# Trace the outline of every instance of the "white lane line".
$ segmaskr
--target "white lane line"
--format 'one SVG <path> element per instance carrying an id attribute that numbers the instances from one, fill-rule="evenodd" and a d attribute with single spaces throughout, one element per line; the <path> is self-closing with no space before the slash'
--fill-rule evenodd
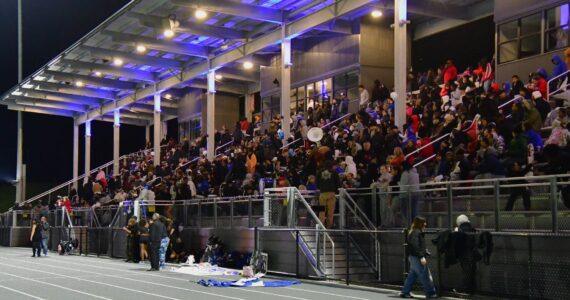
<path id="1" fill-rule="evenodd" d="M 195 293 L 203 294 L 220 298 L 224 298 L 236 300 L 244 300 L 246 299 L 206 292 L 190 289 L 169 285 L 140 280 L 130 278 L 121 276 L 111 275 L 94 272 L 74 269 L 48 264 L 44 264 L 26 261 L 18 260 L 18 261 L 30 263 L 52 268 L 59 268 L 57 269 L 76 271 L 85 273 L 98 275 L 101 277 L 119 278 L 118 279 L 144 283 L 175 289 L 182 290 Z M 91 268 L 102 268 L 92 265 L 87 265 Z M 80 264 L 67 262 L 67 263 L 77 265 L 83 266 L 87 266 Z M 105 268 L 103 269 L 117 270 L 113 268 Z M 175 299 L 174 297 L 169 299 Z M 146 292 L 138 291 L 144 293 Z"/>
<path id="2" fill-rule="evenodd" d="M 18 278 L 23 279 L 41 284 L 42 284 L 62 289 L 92 297 L 102 299 L 108 300 L 112 300 L 112 299 L 99 296 L 84 292 L 79 291 L 53 284 L 41 281 L 20 276 L 3 272 L 0 272 L 0 274 L 11 276 Z M 3 265 L 14 268 L 28 270 L 30 269 L 26 269 L 18 267 L 11 266 L 6 264 L 0 264 Z M 47 272 L 36 270 L 34 270 L 34 272 L 38 272 L 47 273 Z M 61 274 L 50 273 L 55 275 L 59 275 Z"/>
<path id="3" fill-rule="evenodd" d="M 362 300 L 369 300 L 371 299 L 358 297 L 343 295 L 330 293 L 318 291 L 309 290 L 305 289 L 296 288 L 288 287 L 284 287 L 283 289 L 293 290 L 303 292 L 313 293 L 327 295 L 336 297 L 353 299 Z"/>
<path id="4" fill-rule="evenodd" d="M 158 294 L 150 293 L 123 287 L 110 284 L 87 280 L 81 278 L 77 278 L 72 276 L 66 276 L 59 274 L 45 271 L 35 270 L 35 272 L 50 274 L 58 276 L 62 276 L 68 278 L 80 281 L 84 281 L 92 284 L 96 284 L 108 286 L 133 292 L 140 293 L 161 298 L 169 299 L 174 300 L 182 300 L 180 299 L 163 296 Z M 70 289 L 68 290 L 87 295 L 102 299 L 113 300 L 111 299 L 91 294 Z M 24 268 L 13 266 L 8 264 L 4 264 L 0 263 L 2 265 L 9 267 L 20 269 L 29 270 Z M 45 266 L 53 267 L 53 266 L 36 263 L 32 263 L 35 264 Z M 19 260 L 17 261 L 23 262 L 27 262 Z M 73 269 L 69 269 L 69 270 L 77 271 Z M 5 273 L 8 275 L 15 276 L 13 275 L 9 274 Z M 40 280 L 36 282 L 41 282 Z M 61 286 L 53 285 L 59 287 Z M 63 288 L 66 289 L 68 288 Z"/>
<path id="5" fill-rule="evenodd" d="M 15 293 L 17 293 L 28 297 L 33 299 L 42 300 L 46 300 L 43 298 L 41 298 L 24 292 L 14 289 L 4 286 L 0 285 L 0 288 L 11 291 Z"/>
<path id="6" fill-rule="evenodd" d="M 310 300 L 310 299 L 292 296 L 272 293 L 268 292 L 264 292 L 257 290 L 253 290 L 244 288 L 240 288 L 239 291 L 273 296 L 276 297 L 292 299 L 301 300 Z M 188 282 L 188 279 L 182 279 L 169 276 L 164 276 L 153 274 L 145 274 L 143 275 L 154 277 L 164 278 L 172 280 Z M 101 266 L 83 264 L 66 261 L 66 263 L 93 268 L 115 270 L 114 268 L 100 267 Z M 104 264 L 115 265 L 115 266 L 119 264 L 124 265 L 123 263 L 116 263 L 98 262 L 98 264 Z M 200 278 L 206 278 L 219 280 L 219 277 L 205 276 L 200 276 Z M 141 273 L 139 271 L 126 270 L 132 272 Z M 214 295 L 222 297 L 221 295 L 214 294 Z M 152 282 L 148 282 L 146 283 L 156 284 Z M 197 292 L 199 291 L 193 290 Z M 133 279 L 128 279 L 131 280 Z"/>

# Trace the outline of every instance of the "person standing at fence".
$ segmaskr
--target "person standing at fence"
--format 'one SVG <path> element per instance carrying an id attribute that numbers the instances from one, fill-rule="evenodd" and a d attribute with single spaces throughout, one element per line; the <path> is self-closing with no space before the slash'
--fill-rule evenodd
<path id="1" fill-rule="evenodd" d="M 41 236 L 41 249 L 43 250 L 44 256 L 48 256 L 48 248 L 49 232 L 50 226 L 48 222 L 47 221 L 45 216 L 42 216 L 40 220 L 39 228 Z"/>
<path id="2" fill-rule="evenodd" d="M 30 242 L 32 242 L 32 247 L 33 253 L 32 257 L 36 257 L 36 252 L 38 257 L 42 256 L 41 255 L 41 240 L 42 242 L 41 236 L 41 232 L 39 223 L 35 218 L 32 222 L 32 228 L 30 238 Z"/>
<path id="3" fill-rule="evenodd" d="M 438 298 L 429 267 L 427 265 L 427 257 L 430 255 L 426 248 L 424 233 L 427 224 L 425 219 L 421 217 L 415 217 L 410 228 L 406 238 L 406 250 L 408 257 L 409 267 L 409 271 L 402 290 L 399 295 L 402 298 L 413 298 L 410 293 L 416 280 L 419 279 L 425 290 L 426 294 L 426 298 Z"/>
<path id="4" fill-rule="evenodd" d="M 126 262 L 130 262 L 135 260 L 134 254 L 135 250 L 134 249 L 136 245 L 136 231 L 135 233 L 136 227 L 136 217 L 131 217 L 128 221 L 127 226 L 123 227 L 123 229 L 127 234 L 127 242 L 126 253 L 127 257 Z"/>
<path id="5" fill-rule="evenodd" d="M 464 287 L 468 293 L 473 293 L 476 289 L 476 259 L 475 255 L 476 249 L 476 245 L 475 236 L 476 230 L 471 224 L 467 216 L 462 214 L 456 218 L 456 227 L 455 231 L 460 233 L 459 234 L 456 239 L 455 253 L 460 263 L 461 268 L 464 272 L 463 283 Z"/>
<path id="6" fill-rule="evenodd" d="M 150 227 L 150 252 L 151 268 L 147 271 L 159 271 L 159 254 L 161 243 L 163 238 L 167 236 L 167 231 L 165 226 L 160 220 L 160 216 L 158 213 L 154 213 L 152 219 L 152 223 Z"/>
<path id="7" fill-rule="evenodd" d="M 336 204 L 336 193 L 338 189 L 340 184 L 340 180 L 338 174 L 332 169 L 333 165 L 331 161 L 325 161 L 325 167 L 318 172 L 317 179 L 317 185 L 319 189 L 320 193 L 319 198 L 319 205 L 325 207 L 324 211 L 319 212 L 319 217 L 320 221 L 324 224 L 327 229 L 331 228 L 333 224 L 334 213 Z"/>
<path id="8" fill-rule="evenodd" d="M 165 236 L 162 237 L 160 245 L 159 254 L 159 265 L 162 270 L 165 266 L 166 258 L 166 252 L 168 248 L 169 242 L 170 244 L 170 239 L 168 234 L 168 230 L 165 230 Z M 161 220 L 165 227 L 167 228 L 171 226 L 171 220 L 165 218 L 161 218 Z"/>

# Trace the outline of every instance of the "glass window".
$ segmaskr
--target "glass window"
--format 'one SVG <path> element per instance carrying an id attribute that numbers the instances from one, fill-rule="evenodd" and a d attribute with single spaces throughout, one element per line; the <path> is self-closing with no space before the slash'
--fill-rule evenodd
<path id="1" fill-rule="evenodd" d="M 518 58 L 518 40 L 513 41 L 505 43 L 500 45 L 499 50 L 500 63 L 508 62 L 514 60 Z"/>
<path id="2" fill-rule="evenodd" d="M 569 4 L 564 4 L 564 5 L 547 10 L 546 15 L 546 29 L 550 29 L 558 27 L 567 27 L 569 19 Z M 566 30 L 569 28 L 565 28 Z"/>
<path id="3" fill-rule="evenodd" d="M 326 94 L 330 96 L 330 95 L 332 92 L 333 85 L 332 82 L 332 78 L 329 78 L 325 80 L 324 79 L 323 83 L 325 87 L 324 91 L 325 89 Z"/>
<path id="4" fill-rule="evenodd" d="M 522 38 L 520 41 L 520 47 L 519 58 L 522 58 L 534 55 L 540 54 L 541 51 L 540 46 L 541 45 L 540 38 L 540 34 L 536 34 L 538 35 L 533 35 L 528 37 Z"/>
<path id="5" fill-rule="evenodd" d="M 500 25 L 499 28 L 499 38 L 500 42 L 508 41 L 514 39 L 518 37 L 518 20 L 514 21 Z"/>
<path id="6" fill-rule="evenodd" d="M 568 26 L 566 26 L 566 30 L 562 27 L 547 31 L 545 34 L 545 51 L 550 51 L 558 49 L 567 47 L 569 44 L 569 33 Z"/>
<path id="7" fill-rule="evenodd" d="M 521 25 L 520 23 L 521 28 L 520 31 L 521 31 L 520 35 L 522 36 L 534 33 L 540 32 L 541 30 L 541 13 L 538 13 L 521 19 Z"/>

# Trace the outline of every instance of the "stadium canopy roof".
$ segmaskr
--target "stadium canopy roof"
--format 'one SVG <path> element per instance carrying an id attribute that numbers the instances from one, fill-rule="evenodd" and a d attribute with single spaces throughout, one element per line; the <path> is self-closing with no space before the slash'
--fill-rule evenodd
<path id="1" fill-rule="evenodd" d="M 214 69 L 223 79 L 216 83 L 217 91 L 235 94 L 244 94 L 258 90 L 259 72 L 243 69 L 241 62 L 248 60 L 260 65 L 267 65 L 271 56 L 279 52 L 282 37 L 293 38 L 327 34 L 334 35 L 356 33 L 358 26 L 356 20 L 376 8 L 388 11 L 393 8 L 393 1 L 362 0 L 133 0 L 73 45 L 0 97 L 0 104 L 7 105 L 8 109 L 72 117 L 80 124 L 90 120 L 113 121 L 113 112 L 121 108 L 121 123 L 147 125 L 152 119 L 152 98 L 159 92 L 162 96 L 162 111 L 166 118 L 177 116 L 177 98 L 182 96 L 187 88 L 206 88 L 206 72 Z M 466 14 L 466 6 L 483 0 L 408 0 L 408 12 L 414 18 L 448 18 L 466 20 L 472 17 Z M 197 14 L 198 9 L 206 14 Z"/>

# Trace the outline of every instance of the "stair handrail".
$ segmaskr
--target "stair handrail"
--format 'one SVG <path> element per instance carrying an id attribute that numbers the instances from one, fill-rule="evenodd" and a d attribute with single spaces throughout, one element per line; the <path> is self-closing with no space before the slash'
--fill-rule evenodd
<path id="1" fill-rule="evenodd" d="M 551 92 L 550 89 L 550 83 L 563 77 L 564 76 L 568 76 L 566 75 L 570 74 L 570 70 L 568 70 L 552 78 L 547 81 L 547 91 L 546 100 L 549 100 L 550 96 L 555 93 L 562 89 L 560 87 L 556 89 L 557 90 Z"/>
<path id="2" fill-rule="evenodd" d="M 344 119 L 354 114 L 352 113 L 348 113 L 320 127 L 322 129 L 323 129 L 331 125 L 332 124 Z M 283 149 L 299 141 L 300 140 L 302 140 L 302 138 L 298 138 L 282 146 L 280 149 Z"/>
<path id="3" fill-rule="evenodd" d="M 22 202 L 21 205 L 31 203 L 58 190 L 64 187 L 68 186 L 76 181 L 79 181 L 84 178 L 88 175 L 84 173 L 63 183 L 44 192 L 34 196 Z M 111 166 L 115 162 L 113 160 L 94 168 L 89 171 L 89 176 L 97 172 L 101 169 Z M 147 151 L 152 151 L 152 148 L 148 149 L 144 149 L 131 153 L 120 156 L 118 160 L 122 160 L 136 154 Z M 164 145 L 160 148 L 166 147 L 168 145 Z"/>
<path id="4" fill-rule="evenodd" d="M 520 99 L 520 100 L 524 100 L 524 97 L 520 96 L 521 95 L 517 95 L 510 100 L 498 106 L 498 109 L 501 109 L 506 106 Z"/>
<path id="5" fill-rule="evenodd" d="M 451 132 L 443 135 L 437 138 L 425 145 L 424 145 L 405 155 L 404 159 L 406 159 L 412 155 L 433 144 L 451 135 Z M 478 119 L 479 121 L 480 116 L 478 113 L 473 119 L 471 125 L 467 128 L 463 130 L 463 132 L 467 132 L 468 131 L 474 126 L 476 126 Z"/>

